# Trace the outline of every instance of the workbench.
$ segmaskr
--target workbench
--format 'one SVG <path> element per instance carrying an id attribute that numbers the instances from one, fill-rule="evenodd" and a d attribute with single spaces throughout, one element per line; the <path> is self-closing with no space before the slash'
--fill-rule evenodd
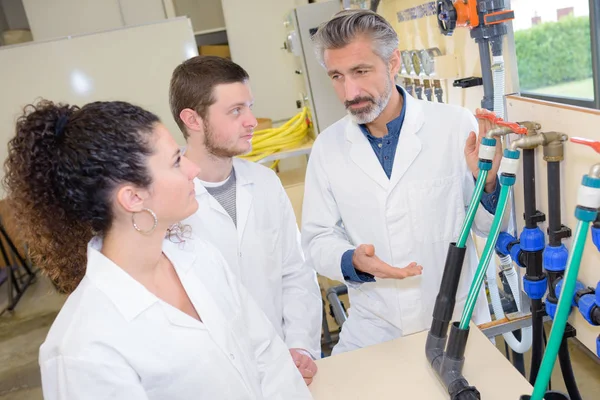
<path id="1" fill-rule="evenodd" d="M 428 332 L 421 332 L 380 344 L 318 360 L 318 372 L 309 388 L 315 400 L 331 400 L 336 399 L 351 400 L 408 399 L 447 400 L 449 396 L 425 357 L 425 344 Z M 527 381 L 476 326 L 471 325 L 466 351 L 466 359 L 463 374 L 470 384 L 480 391 L 482 400 L 518 400 L 522 394 L 531 394 L 533 388 Z"/>

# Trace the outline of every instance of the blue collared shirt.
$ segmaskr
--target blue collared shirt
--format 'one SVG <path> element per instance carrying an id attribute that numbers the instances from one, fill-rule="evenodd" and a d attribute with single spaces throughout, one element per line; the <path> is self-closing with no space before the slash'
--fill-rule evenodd
<path id="1" fill-rule="evenodd" d="M 406 111 L 406 104 L 404 91 L 398 86 L 396 86 L 403 100 L 403 105 L 399 116 L 386 124 L 388 132 L 384 137 L 380 138 L 373 136 L 365 125 L 359 124 L 360 129 L 369 141 L 384 171 L 389 179 L 391 176 L 397 146 Z M 356 270 L 353 265 L 352 258 L 355 250 L 348 250 L 342 255 L 341 264 L 342 273 L 345 280 L 361 283 L 375 281 L 373 275 Z M 497 182 L 494 192 L 482 194 L 481 203 L 486 210 L 492 214 L 495 214 L 500 191 L 500 186 Z"/>

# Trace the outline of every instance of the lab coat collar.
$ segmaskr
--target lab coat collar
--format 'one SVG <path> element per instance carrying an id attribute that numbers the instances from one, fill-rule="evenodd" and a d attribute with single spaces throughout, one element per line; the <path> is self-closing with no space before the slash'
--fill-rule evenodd
<path id="1" fill-rule="evenodd" d="M 101 253 L 103 240 L 97 236 L 89 242 L 87 252 L 87 262 L 86 277 L 113 302 L 115 306 L 127 321 L 131 321 L 154 304 L 160 300 L 153 294 L 121 268 Z M 181 276 L 190 269 L 195 260 L 196 256 L 193 252 L 179 250 L 175 244 L 166 239 L 163 243 L 163 251 Z"/>
<path id="2" fill-rule="evenodd" d="M 239 184 L 238 184 L 236 192 L 236 203 L 237 223 L 238 243 L 241 243 L 244 232 L 252 206 L 253 198 L 253 193 L 254 183 L 252 175 L 251 167 L 248 161 L 235 158 L 233 160 L 233 164 Z"/>
<path id="3" fill-rule="evenodd" d="M 241 243 L 244 232 L 252 206 L 253 198 L 253 192 L 254 180 L 250 162 L 237 158 L 233 158 L 233 166 L 236 176 L 236 212 L 238 243 Z M 230 216 L 213 196 L 207 196 L 208 192 L 199 179 L 195 177 L 194 182 L 195 190 L 198 201 L 208 201 L 211 208 L 228 217 Z"/>
<path id="4" fill-rule="evenodd" d="M 369 176 L 383 188 L 389 192 L 398 182 L 418 155 L 421 149 L 421 144 L 417 135 L 424 123 L 424 115 L 421 103 L 408 94 L 403 88 L 399 88 L 404 92 L 404 100 L 406 103 L 406 109 L 404 121 L 402 126 L 393 166 L 391 178 L 387 177 L 368 140 L 362 132 L 357 124 L 352 120 L 350 116 L 346 116 L 346 139 L 351 143 L 350 156 L 353 161 Z"/>

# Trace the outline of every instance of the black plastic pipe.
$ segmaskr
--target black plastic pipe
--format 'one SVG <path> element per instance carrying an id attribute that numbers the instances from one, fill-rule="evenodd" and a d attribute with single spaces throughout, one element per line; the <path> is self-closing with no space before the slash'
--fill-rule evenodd
<path id="1" fill-rule="evenodd" d="M 560 231 L 562 225 L 561 220 L 560 191 L 561 186 L 560 183 L 560 162 L 549 161 L 547 164 L 548 188 L 548 221 L 549 241 L 549 245 L 553 247 L 557 247 L 561 245 L 561 237 L 555 233 Z"/>
<path id="2" fill-rule="evenodd" d="M 494 107 L 494 93 L 493 80 L 491 66 L 490 49 L 488 40 L 484 39 L 478 41 L 483 84 L 484 96 L 481 102 L 482 108 L 493 111 Z"/>
<path id="3" fill-rule="evenodd" d="M 543 321 L 544 313 L 542 301 L 533 299 L 531 304 L 532 320 L 532 352 L 529 382 L 533 385 L 535 383 L 539 370 L 543 356 L 544 349 L 543 340 L 544 331 L 543 330 Z"/>
<path id="4" fill-rule="evenodd" d="M 567 338 L 563 337 L 559 350 L 558 356 L 561 370 L 563 377 L 570 399 L 571 400 L 582 400 L 581 396 L 578 389 L 574 375 L 571 363 L 568 347 Z"/>
<path id="5" fill-rule="evenodd" d="M 468 400 L 480 399 L 479 393 L 475 387 L 470 386 L 462 374 L 462 369 L 464 362 L 464 352 L 469 330 L 459 330 L 457 323 L 453 324 L 448 343 L 448 353 L 443 352 L 446 347 L 448 327 L 454 310 L 456 295 L 466 252 L 466 248 L 456 247 L 456 243 L 450 243 L 448 250 L 441 283 L 434 308 L 431 328 L 428 334 L 426 345 L 426 357 L 433 369 L 444 386 L 448 391 L 451 399 Z"/>
<path id="6" fill-rule="evenodd" d="M 523 149 L 523 156 L 524 202 L 524 215 L 526 228 L 532 229 L 538 226 L 533 217 L 536 213 L 535 175 L 535 154 L 533 149 Z"/>

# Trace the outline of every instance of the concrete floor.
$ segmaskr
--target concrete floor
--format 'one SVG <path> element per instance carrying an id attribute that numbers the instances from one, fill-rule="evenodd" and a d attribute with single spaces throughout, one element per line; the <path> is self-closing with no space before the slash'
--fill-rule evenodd
<path id="1" fill-rule="evenodd" d="M 36 282 L 29 287 L 13 313 L 6 312 L 0 316 L 0 400 L 33 400 L 42 399 L 41 384 L 38 362 L 38 350 L 60 308 L 64 302 L 65 297 L 58 294 L 49 280 L 38 275 Z M 6 309 L 7 301 L 6 287 L 4 284 L 0 289 L 0 310 Z"/>
<path id="2" fill-rule="evenodd" d="M 42 398 L 39 369 L 37 360 L 39 346 L 44 340 L 48 330 L 58 311 L 64 302 L 65 297 L 56 293 L 51 283 L 44 277 L 38 277 L 37 282 L 30 286 L 13 314 L 5 313 L 0 316 L 0 400 L 37 400 Z M 598 399 L 600 391 L 600 362 L 576 341 L 571 340 L 569 346 L 571 352 L 573 368 L 581 394 L 584 400 Z M 553 389 L 566 392 L 557 362 L 552 379 Z M 6 286 L 1 286 L 0 291 L 0 310 L 4 309 L 6 304 Z M 498 337 L 496 341 L 498 349 L 504 353 L 504 346 L 502 338 Z M 525 370 L 529 369 L 529 354 L 525 354 Z M 329 353 L 330 348 L 324 348 L 324 352 Z"/>

